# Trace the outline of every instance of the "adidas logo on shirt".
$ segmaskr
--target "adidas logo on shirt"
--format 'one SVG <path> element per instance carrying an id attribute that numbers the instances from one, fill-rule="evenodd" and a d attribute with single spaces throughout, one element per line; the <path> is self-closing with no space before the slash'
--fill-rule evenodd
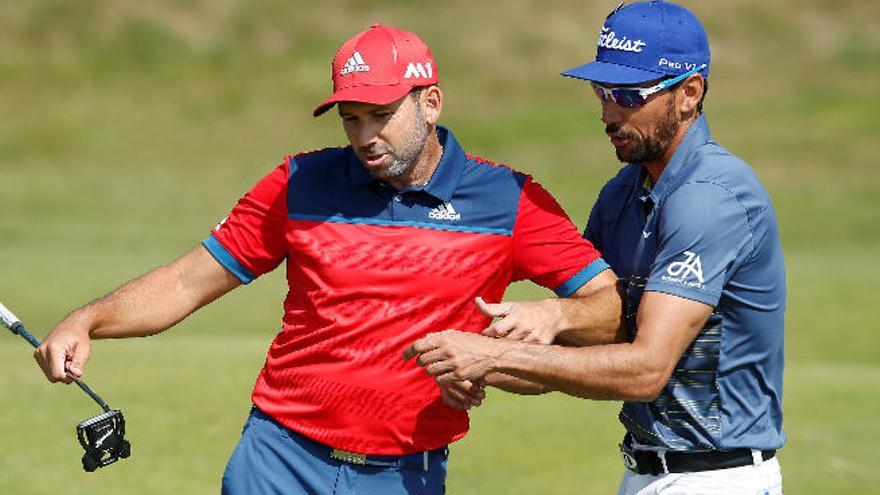
<path id="1" fill-rule="evenodd" d="M 346 62 L 342 69 L 340 71 L 340 77 L 355 72 L 366 72 L 370 71 L 370 66 L 366 64 L 363 58 L 359 52 L 355 51 L 352 55 Z"/>
<path id="2" fill-rule="evenodd" d="M 457 213 L 453 206 L 449 201 L 431 210 L 428 215 L 430 219 L 442 220 L 461 221 L 461 214 Z"/>

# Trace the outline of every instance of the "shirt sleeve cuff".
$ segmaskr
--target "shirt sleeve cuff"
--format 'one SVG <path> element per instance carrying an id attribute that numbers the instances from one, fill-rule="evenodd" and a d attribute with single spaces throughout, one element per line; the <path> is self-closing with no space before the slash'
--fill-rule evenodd
<path id="1" fill-rule="evenodd" d="M 588 282 L 597 275 L 610 267 L 602 258 L 598 258 L 574 275 L 567 281 L 553 291 L 560 297 L 567 297 L 578 290 L 582 286 Z"/>
<path id="2" fill-rule="evenodd" d="M 213 235 L 210 235 L 201 243 L 207 250 L 223 267 L 238 278 L 244 284 L 248 284 L 257 277 L 251 271 L 234 257 Z"/>
<path id="3" fill-rule="evenodd" d="M 714 307 L 718 305 L 721 296 L 720 292 L 708 291 L 703 291 L 696 289 L 689 289 L 678 284 L 668 283 L 652 280 L 646 283 L 645 292 L 658 292 L 691 300 L 705 304 Z"/>

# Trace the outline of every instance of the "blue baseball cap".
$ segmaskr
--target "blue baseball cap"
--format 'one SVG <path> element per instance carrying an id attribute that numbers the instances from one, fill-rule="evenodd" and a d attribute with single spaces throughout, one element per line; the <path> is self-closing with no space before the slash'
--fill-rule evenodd
<path id="1" fill-rule="evenodd" d="M 562 75 L 607 84 L 638 84 L 668 76 L 677 76 L 705 64 L 705 68 L 699 71 L 707 79 L 709 74 L 710 52 L 708 40 L 705 30 L 696 16 L 682 6 L 660 0 L 622 5 L 608 16 L 600 31 L 597 43 L 596 61 L 562 72 Z"/>

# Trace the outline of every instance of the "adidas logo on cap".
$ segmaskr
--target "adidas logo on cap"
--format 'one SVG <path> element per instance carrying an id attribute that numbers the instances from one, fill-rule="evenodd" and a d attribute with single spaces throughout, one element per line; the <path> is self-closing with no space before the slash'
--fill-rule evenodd
<path id="1" fill-rule="evenodd" d="M 361 55 L 357 50 L 352 55 L 346 62 L 342 69 L 340 71 L 340 77 L 354 72 L 370 72 L 370 66 L 366 64 L 366 63 Z"/>

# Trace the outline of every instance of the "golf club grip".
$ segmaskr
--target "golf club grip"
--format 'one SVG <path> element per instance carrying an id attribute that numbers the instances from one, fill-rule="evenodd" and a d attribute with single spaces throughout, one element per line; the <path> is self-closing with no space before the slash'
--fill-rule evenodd
<path id="1" fill-rule="evenodd" d="M 0 323 L 14 333 L 18 333 L 17 329 L 21 326 L 21 322 L 19 318 L 12 313 L 7 307 L 0 302 Z"/>
<path id="2" fill-rule="evenodd" d="M 26 330 L 23 324 L 19 321 L 12 327 L 9 329 L 14 333 L 19 335 L 30 343 L 34 348 L 38 348 L 41 342 L 38 340 Z"/>

